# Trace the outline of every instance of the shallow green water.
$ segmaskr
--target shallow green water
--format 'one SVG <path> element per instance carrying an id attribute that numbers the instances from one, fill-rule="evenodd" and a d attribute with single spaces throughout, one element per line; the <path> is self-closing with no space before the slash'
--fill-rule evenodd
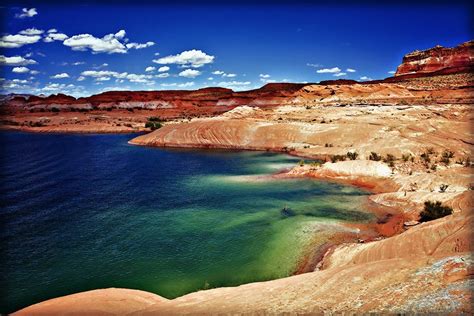
<path id="1" fill-rule="evenodd" d="M 4 152 L 2 159 L 2 208 L 1 219 L 6 229 L 1 232 L 3 260 L 1 266 L 3 292 L 0 311 L 7 312 L 50 298 L 86 290 L 108 287 L 124 287 L 149 291 L 171 298 L 204 288 L 236 285 L 288 276 L 294 271 L 306 245 L 316 236 L 323 241 L 330 234 L 343 228 L 340 223 L 346 221 L 367 221 L 373 218 L 359 206 L 366 193 L 353 187 L 311 180 L 271 180 L 264 176 L 297 164 L 298 158 L 259 152 L 183 150 L 167 150 L 129 146 L 130 135 L 40 135 L 17 133 L 3 133 L 1 141 Z M 286 216 L 280 211 L 287 206 L 294 216 Z"/>

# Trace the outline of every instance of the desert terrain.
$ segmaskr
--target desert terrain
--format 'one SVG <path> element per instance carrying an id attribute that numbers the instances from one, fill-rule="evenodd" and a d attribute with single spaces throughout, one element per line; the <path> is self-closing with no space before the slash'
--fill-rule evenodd
<path id="1" fill-rule="evenodd" d="M 28 307 L 16 313 L 20 315 L 63 314 L 164 314 L 309 314 L 354 312 L 359 313 L 472 313 L 473 269 L 472 252 L 473 194 L 474 182 L 472 162 L 474 152 L 472 107 L 474 103 L 473 85 L 474 45 L 472 41 L 453 48 L 436 47 L 426 51 L 416 51 L 405 56 L 394 77 L 371 82 L 335 81 L 312 84 L 269 84 L 257 90 L 241 92 L 218 88 L 172 92 L 112 92 L 88 98 L 76 99 L 67 96 L 29 97 L 13 96 L 2 101 L 2 128 L 38 132 L 143 132 L 148 118 L 157 115 L 163 122 L 163 127 L 130 140 L 130 144 L 143 146 L 240 149 L 284 152 L 301 157 L 302 161 L 293 168 L 273 177 L 309 177 L 346 183 L 370 189 L 374 193 L 367 198 L 371 207 L 388 209 L 391 217 L 380 223 L 380 238 L 336 245 L 328 250 L 313 271 L 281 279 L 229 288 L 219 288 L 196 292 L 171 300 L 149 293 L 126 289 L 102 289 L 54 299 Z M 453 209 L 452 214 L 435 220 L 421 222 L 420 217 L 425 201 L 438 202 Z M 310 163 L 304 159 L 320 161 Z"/>

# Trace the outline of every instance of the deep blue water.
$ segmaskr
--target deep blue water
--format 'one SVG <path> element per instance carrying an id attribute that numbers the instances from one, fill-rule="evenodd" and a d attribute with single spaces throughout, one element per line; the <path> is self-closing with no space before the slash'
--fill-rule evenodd
<path id="1" fill-rule="evenodd" d="M 255 180 L 255 175 L 265 175 L 296 164 L 300 160 L 293 157 L 260 152 L 201 150 L 168 150 L 133 146 L 126 143 L 134 135 L 73 135 L 2 132 L 0 136 L 1 153 L 1 257 L 1 285 L 0 312 L 10 312 L 42 300 L 86 290 L 108 287 L 125 287 L 149 291 L 171 298 L 204 288 L 233 285 L 287 276 L 293 272 L 304 245 L 312 236 L 301 232 L 307 227 L 326 227 L 336 229 L 341 221 L 369 221 L 372 217 L 359 208 L 366 193 L 352 187 L 310 180 Z M 282 216 L 281 208 L 290 207 L 295 216 Z"/>

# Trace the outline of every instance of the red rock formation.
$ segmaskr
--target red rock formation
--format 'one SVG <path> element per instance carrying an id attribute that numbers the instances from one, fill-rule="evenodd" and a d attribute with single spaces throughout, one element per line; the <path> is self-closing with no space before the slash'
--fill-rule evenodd
<path id="1" fill-rule="evenodd" d="M 418 74 L 438 72 L 449 73 L 465 71 L 469 71 L 473 69 L 474 65 L 474 41 L 469 41 L 453 48 L 448 48 L 439 46 L 423 51 L 415 51 L 404 56 L 402 64 L 397 69 L 395 76 L 410 74 L 414 73 Z"/>

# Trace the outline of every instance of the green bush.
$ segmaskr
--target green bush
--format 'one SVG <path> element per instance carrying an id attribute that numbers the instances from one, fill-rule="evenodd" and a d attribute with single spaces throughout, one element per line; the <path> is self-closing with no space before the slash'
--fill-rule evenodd
<path id="1" fill-rule="evenodd" d="M 436 202 L 426 201 L 424 204 L 424 209 L 420 214 L 420 222 L 425 222 L 437 219 L 452 214 L 453 210 L 451 207 L 442 205 L 441 202 L 437 201 Z"/>
<path id="2" fill-rule="evenodd" d="M 150 128 L 151 130 L 155 130 L 161 128 L 162 126 L 163 125 L 159 122 L 151 121 L 149 121 L 145 123 L 145 128 Z"/>

